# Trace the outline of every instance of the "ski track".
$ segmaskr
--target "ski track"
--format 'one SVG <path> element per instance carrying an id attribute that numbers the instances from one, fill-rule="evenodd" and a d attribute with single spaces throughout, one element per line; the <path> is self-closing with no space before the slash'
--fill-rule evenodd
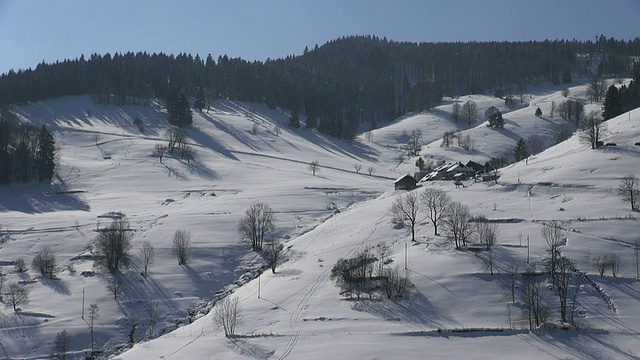
<path id="1" fill-rule="evenodd" d="M 316 279 L 314 283 L 305 294 L 300 302 L 297 306 L 290 318 L 290 324 L 292 331 L 291 337 L 285 347 L 282 354 L 279 358 L 281 360 L 287 358 L 292 353 L 299 341 L 302 326 L 299 320 L 303 311 L 307 309 L 312 298 L 317 291 L 320 285 L 324 283 L 330 271 L 328 266 Z M 345 255 L 347 256 L 351 255 L 365 244 L 375 233 L 379 225 L 385 221 L 386 217 L 384 215 L 373 223 L 370 231 L 359 243 L 352 247 L 350 251 Z M 308 243 L 305 249 L 323 232 L 321 231 Z M 336 222 L 339 222 L 343 221 L 349 218 L 348 216 L 344 216 Z"/>

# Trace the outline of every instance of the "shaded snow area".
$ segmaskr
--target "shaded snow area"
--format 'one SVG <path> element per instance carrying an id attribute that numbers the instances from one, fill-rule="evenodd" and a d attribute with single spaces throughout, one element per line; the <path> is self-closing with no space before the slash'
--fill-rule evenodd
<path id="1" fill-rule="evenodd" d="M 350 142 L 325 137 L 312 130 L 287 128 L 289 112 L 254 104 L 218 100 L 208 112 L 194 112 L 194 125 L 186 130 L 188 144 L 198 156 L 187 163 L 176 151 L 160 160 L 152 155 L 155 144 L 165 143 L 166 114 L 158 102 L 148 107 L 96 105 L 89 97 L 67 97 L 13 108 L 20 118 L 38 126 L 47 125 L 59 146 L 59 164 L 52 184 L 16 184 L 0 187 L 0 263 L 5 286 L 16 282 L 29 291 L 29 300 L 14 311 L 5 295 L 0 310 L 0 359 L 49 357 L 57 333 L 66 330 L 70 336 L 70 358 L 83 358 L 91 352 L 91 337 L 87 321 L 90 304 L 98 304 L 99 312 L 94 324 L 95 347 L 103 358 L 130 359 L 418 359 L 430 358 L 519 359 L 636 359 L 640 357 L 640 282 L 636 281 L 635 241 L 639 241 L 640 215 L 615 193 L 622 176 L 640 173 L 640 109 L 608 121 L 605 140 L 618 145 L 593 150 L 575 136 L 553 146 L 554 133 L 566 122 L 549 114 L 552 104 L 566 100 L 557 89 L 542 88 L 525 95 L 528 104 L 509 110 L 499 98 L 478 95 L 446 100 L 432 111 L 404 116 Z M 421 129 L 421 154 L 425 159 L 482 163 L 515 147 L 517 140 L 539 134 L 547 150 L 501 169 L 498 183 L 468 180 L 458 189 L 449 180 L 420 183 L 418 195 L 427 187 L 442 189 L 477 215 L 483 215 L 497 224 L 497 241 L 490 254 L 481 246 L 455 250 L 441 225 L 437 236 L 425 210 L 420 210 L 415 243 L 407 229 L 392 222 L 391 203 L 408 192 L 393 190 L 393 180 L 416 171 L 416 156 L 399 158 L 410 132 Z M 392 253 L 386 267 L 407 268 L 413 286 L 402 298 L 388 299 L 379 292 L 373 297 L 347 299 L 330 276 L 334 263 L 383 242 L 390 246 Z M 553 219 L 560 225 L 564 240 L 559 252 L 573 261 L 577 270 L 586 274 L 580 286 L 572 282 L 574 325 L 561 324 L 557 290 L 546 273 L 549 249 L 540 232 Z M 257 200 L 269 204 L 275 212 L 277 229 L 268 236 L 283 243 L 283 262 L 273 274 L 262 257 L 241 241 L 236 228 L 246 209 Z M 133 256 L 128 271 L 115 276 L 123 286 L 116 299 L 108 287 L 115 277 L 97 265 L 93 242 L 103 228 L 125 213 L 131 226 Z M 540 295 L 550 310 L 546 323 L 532 332 L 523 314 L 521 275 L 513 302 L 507 283 L 508 268 L 540 272 Z M 224 296 L 238 297 L 244 320 L 228 339 L 208 311 Z M 47 280 L 30 267 L 33 258 L 45 244 L 57 255 L 56 277 Z M 181 228 L 192 233 L 189 263 L 180 266 L 172 250 L 172 235 Z M 452 120 L 453 102 L 476 101 L 481 118 L 471 126 Z M 473 149 L 440 147 L 444 131 L 459 131 L 475 140 Z M 593 258 L 607 254 L 619 256 L 622 264 L 616 278 L 608 269 L 602 277 L 593 266 Z M 505 129 L 488 128 L 481 115 L 492 105 L 504 112 Z M 138 249 L 147 240 L 155 248 L 155 260 L 145 277 Z M 601 108 L 586 101 L 585 84 L 570 88 L 570 97 L 584 103 L 587 111 Z M 15 264 L 22 257 L 30 270 L 16 273 Z M 321 166 L 314 176 L 307 166 L 314 160 Z M 135 324 L 134 345 L 128 343 Z M 543 116 L 533 115 L 540 106 Z"/>

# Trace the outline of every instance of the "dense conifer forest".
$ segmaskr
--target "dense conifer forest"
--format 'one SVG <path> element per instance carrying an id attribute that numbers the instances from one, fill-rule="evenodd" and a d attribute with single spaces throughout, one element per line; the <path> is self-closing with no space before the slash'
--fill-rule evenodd
<path id="1" fill-rule="evenodd" d="M 249 61 L 221 56 L 214 60 L 210 55 L 204 59 L 188 54 L 177 55 L 138 53 L 97 54 L 49 64 L 41 63 L 34 69 L 11 71 L 0 76 L 0 105 L 37 101 L 65 95 L 92 94 L 98 102 L 121 105 L 134 103 L 145 105 L 153 96 L 171 103 L 171 95 L 178 92 L 196 100 L 196 108 L 205 108 L 207 102 L 219 98 L 258 102 L 293 110 L 311 117 L 310 125 L 329 135 L 350 139 L 361 122 L 373 127 L 409 112 L 427 110 L 439 103 L 443 96 L 453 96 L 499 90 L 508 95 L 519 96 L 530 84 L 547 83 L 569 83 L 576 77 L 597 75 L 603 77 L 631 77 L 634 73 L 634 61 L 640 54 L 640 38 L 629 41 L 611 39 L 601 36 L 592 41 L 567 40 L 514 42 L 424 43 L 395 42 L 373 36 L 351 36 L 334 40 L 322 46 L 304 50 L 302 55 L 262 61 Z"/>

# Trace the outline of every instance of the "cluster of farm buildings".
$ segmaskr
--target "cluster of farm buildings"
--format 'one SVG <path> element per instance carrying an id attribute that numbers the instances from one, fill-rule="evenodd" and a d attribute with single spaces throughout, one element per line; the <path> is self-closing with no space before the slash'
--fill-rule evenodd
<path id="1" fill-rule="evenodd" d="M 453 162 L 445 163 L 437 167 L 430 172 L 416 172 L 413 176 L 408 174 L 401 177 L 394 182 L 394 188 L 397 190 L 409 190 L 415 188 L 419 182 L 423 182 L 439 180 L 445 180 L 454 181 L 456 186 L 462 186 L 462 181 L 469 179 L 473 179 L 483 181 L 495 181 L 499 175 L 487 164 L 483 165 L 470 161 L 466 165 L 459 162 Z"/>

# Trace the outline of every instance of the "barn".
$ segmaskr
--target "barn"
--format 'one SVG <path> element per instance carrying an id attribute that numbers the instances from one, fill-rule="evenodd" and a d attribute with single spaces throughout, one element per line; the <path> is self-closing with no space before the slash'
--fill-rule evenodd
<path id="1" fill-rule="evenodd" d="M 394 186 L 395 190 L 411 190 L 415 188 L 417 184 L 417 180 L 412 176 L 408 174 L 407 174 L 394 181 Z"/>

